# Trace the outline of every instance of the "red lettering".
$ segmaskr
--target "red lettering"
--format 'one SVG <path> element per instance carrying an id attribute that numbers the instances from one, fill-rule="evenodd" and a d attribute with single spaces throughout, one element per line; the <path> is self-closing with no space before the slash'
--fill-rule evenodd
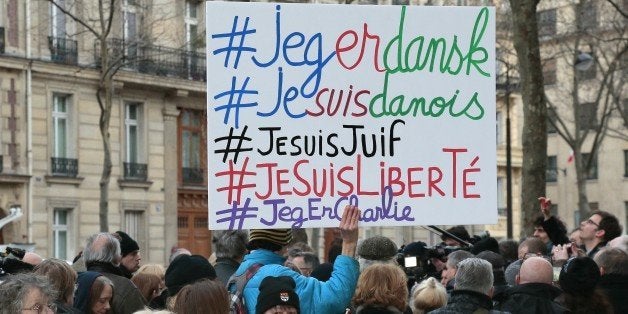
<path id="1" fill-rule="evenodd" d="M 308 180 L 302 177 L 299 172 L 299 169 L 298 169 L 301 164 L 309 164 L 308 160 L 301 160 L 297 162 L 296 162 L 293 168 L 294 175 L 297 181 L 303 183 L 305 190 L 301 191 L 299 191 L 296 187 L 292 189 L 294 193 L 299 196 L 307 196 L 311 191 L 311 187 Z"/>
<path id="2" fill-rule="evenodd" d="M 456 158 L 457 160 L 457 154 L 460 152 L 467 152 L 467 149 L 461 148 L 442 148 L 443 152 L 451 152 L 452 154 L 452 184 L 453 190 L 452 188 L 453 193 L 452 197 L 456 199 L 457 193 L 457 163 Z"/>
<path id="3" fill-rule="evenodd" d="M 273 185 L 272 181 L 273 175 L 273 168 L 277 166 L 279 164 L 275 163 L 262 163 L 264 164 L 259 164 L 255 167 L 260 168 L 267 168 L 267 183 L 268 189 L 265 194 L 259 194 L 256 190 L 255 194 L 258 199 L 263 200 L 267 199 L 271 195 L 273 191 L 272 187 Z"/>
<path id="4" fill-rule="evenodd" d="M 425 193 L 416 193 L 412 190 L 415 185 L 419 185 L 423 182 L 420 180 L 413 180 L 413 173 L 416 172 L 422 172 L 424 168 L 422 167 L 412 167 L 414 168 L 409 168 L 407 169 L 408 177 L 408 193 L 409 197 L 413 198 L 416 197 L 425 197 Z"/>
<path id="5" fill-rule="evenodd" d="M 445 194 L 436 184 L 440 182 L 442 179 L 442 171 L 437 167 L 429 167 L 428 170 L 428 195 L 431 196 L 433 195 L 432 191 L 435 190 L 442 196 L 445 196 Z M 435 172 L 437 173 L 437 177 L 432 176 Z"/>
<path id="6" fill-rule="evenodd" d="M 290 181 L 286 179 L 282 179 L 283 175 L 289 173 L 289 169 L 280 169 L 276 171 L 277 191 L 278 195 L 289 195 L 293 194 L 289 190 L 284 190 L 284 186 L 290 182 Z"/>

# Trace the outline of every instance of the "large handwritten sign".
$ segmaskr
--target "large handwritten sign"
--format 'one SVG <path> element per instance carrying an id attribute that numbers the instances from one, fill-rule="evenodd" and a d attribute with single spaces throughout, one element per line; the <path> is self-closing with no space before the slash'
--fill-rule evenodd
<path id="1" fill-rule="evenodd" d="M 209 213 L 210 229 L 313 227 L 336 227 L 346 204 L 353 204 L 361 207 L 361 226 L 496 223 L 495 55 L 494 9 L 479 7 L 442 7 L 322 5 L 218 2 L 207 2 L 207 32 L 208 102 L 207 106 Z"/>

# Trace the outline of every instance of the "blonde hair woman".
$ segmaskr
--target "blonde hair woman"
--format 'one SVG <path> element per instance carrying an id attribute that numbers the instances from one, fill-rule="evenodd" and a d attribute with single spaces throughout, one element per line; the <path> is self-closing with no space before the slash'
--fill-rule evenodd
<path id="1" fill-rule="evenodd" d="M 422 314 L 445 306 L 447 302 L 447 295 L 445 287 L 433 277 L 429 277 L 418 284 L 413 289 L 410 305 L 414 314 Z"/>

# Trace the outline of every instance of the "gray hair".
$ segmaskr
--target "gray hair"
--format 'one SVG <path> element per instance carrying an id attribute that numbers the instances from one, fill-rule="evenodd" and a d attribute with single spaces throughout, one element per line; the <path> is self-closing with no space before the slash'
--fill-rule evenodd
<path id="1" fill-rule="evenodd" d="M 455 285 L 454 290 L 468 290 L 477 292 L 488 295 L 493 285 L 493 273 L 491 264 L 487 261 L 479 258 L 469 258 L 462 261 L 458 264 L 457 271 L 455 277 Z"/>
<path id="2" fill-rule="evenodd" d="M 242 258 L 246 254 L 247 250 L 246 246 L 248 242 L 248 232 L 245 230 L 227 230 L 229 231 L 217 232 L 214 239 L 216 251 L 215 252 L 217 258 L 230 258 L 236 260 Z"/>
<path id="3" fill-rule="evenodd" d="M 85 263 L 94 262 L 98 262 L 109 263 L 115 265 L 119 264 L 121 257 L 121 249 L 119 240 L 110 233 L 98 233 L 87 238 L 85 248 L 83 252 Z"/>
<path id="4" fill-rule="evenodd" d="M 447 262 L 448 266 L 456 268 L 458 267 L 457 265 L 462 261 L 469 258 L 473 257 L 475 256 L 471 253 L 467 251 L 463 250 L 458 250 L 453 252 L 452 252 L 448 255 Z"/>
<path id="5" fill-rule="evenodd" d="M 628 275 L 628 254 L 624 251 L 618 248 L 605 247 L 597 253 L 595 254 L 594 259 L 598 266 L 604 268 L 604 274 L 613 274 L 625 276 Z"/>
<path id="6" fill-rule="evenodd" d="M 48 281 L 46 277 L 41 276 L 30 273 L 20 273 L 22 274 L 10 275 L 4 278 L 5 280 L 0 285 L 0 313 L 20 313 L 22 309 L 25 305 L 23 303 L 28 293 L 34 289 L 37 289 L 48 298 L 48 302 L 51 303 L 56 299 L 57 294 L 52 285 Z"/>

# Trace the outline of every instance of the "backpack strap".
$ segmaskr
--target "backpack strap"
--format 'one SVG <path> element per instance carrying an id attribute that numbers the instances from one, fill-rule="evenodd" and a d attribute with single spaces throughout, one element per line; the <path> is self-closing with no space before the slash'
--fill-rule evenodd
<path id="1" fill-rule="evenodd" d="M 241 300 L 244 306 L 244 299 L 242 298 L 243 290 L 246 285 L 250 279 L 254 276 L 259 269 L 264 265 L 259 263 L 255 263 L 248 268 L 243 274 L 236 276 L 235 274 L 231 276 L 227 284 L 227 290 L 231 292 L 230 288 L 235 284 L 235 290 L 232 294 L 230 302 L 230 306 L 232 307 L 236 304 L 238 304 L 238 301 Z"/>

